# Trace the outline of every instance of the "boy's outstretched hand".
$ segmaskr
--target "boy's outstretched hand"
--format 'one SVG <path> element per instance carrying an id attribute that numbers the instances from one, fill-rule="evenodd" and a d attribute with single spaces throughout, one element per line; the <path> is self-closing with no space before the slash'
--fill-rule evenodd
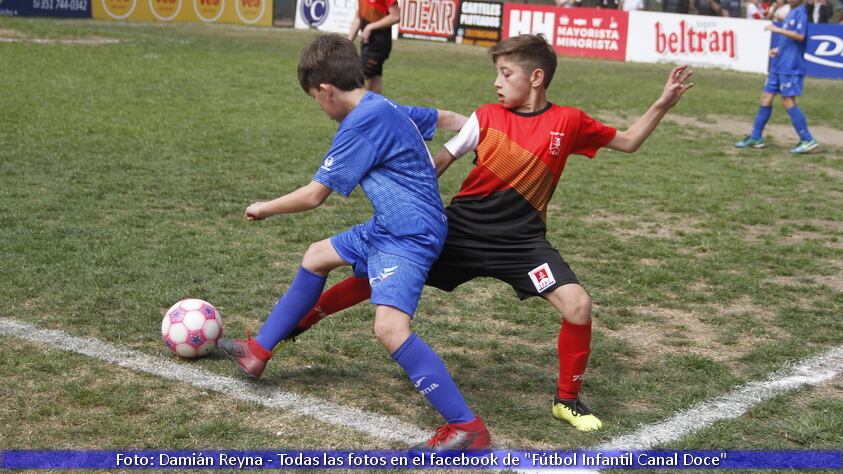
<path id="1" fill-rule="evenodd" d="M 680 101 L 683 94 L 694 86 L 694 83 L 686 83 L 694 74 L 693 70 L 687 69 L 688 65 L 680 65 L 672 70 L 669 76 L 661 96 L 657 102 L 657 105 L 666 108 L 670 108 Z"/>

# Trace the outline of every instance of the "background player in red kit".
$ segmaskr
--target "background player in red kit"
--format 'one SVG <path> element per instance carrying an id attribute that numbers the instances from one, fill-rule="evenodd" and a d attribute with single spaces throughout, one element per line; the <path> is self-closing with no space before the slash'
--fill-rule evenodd
<path id="1" fill-rule="evenodd" d="M 578 109 L 549 103 L 545 94 L 555 72 L 557 61 L 554 51 L 541 35 L 522 35 L 507 39 L 489 50 L 498 73 L 494 83 L 500 103 L 482 106 L 473 113 L 457 136 L 450 140 L 435 158 L 437 173 L 441 175 L 453 161 L 472 150 L 476 152 L 476 164 L 447 209 L 449 228 L 444 249 L 430 271 L 426 284 L 448 291 L 476 277 L 493 277 L 509 284 L 521 299 L 541 295 L 563 315 L 558 341 L 559 378 L 552 409 L 553 416 L 583 431 L 598 430 L 603 424 L 578 398 L 590 351 L 592 302 L 570 267 L 546 239 L 546 209 L 571 153 L 593 157 L 601 147 L 630 153 L 636 151 L 668 112 L 694 84 L 687 82 L 693 73 L 684 66 L 672 69 L 660 98 L 627 131 L 620 131 L 599 122 Z M 370 291 L 366 278 L 348 278 L 325 292 L 291 337 L 301 333 L 327 315 L 366 300 Z"/>
<path id="2" fill-rule="evenodd" d="M 392 46 L 391 26 L 399 22 L 400 18 L 400 7 L 396 0 L 358 0 L 358 11 L 352 23 L 348 38 L 353 42 L 359 32 L 361 39 L 361 60 L 367 89 L 377 93 L 382 93 L 382 86 L 383 64 L 389 57 Z"/>

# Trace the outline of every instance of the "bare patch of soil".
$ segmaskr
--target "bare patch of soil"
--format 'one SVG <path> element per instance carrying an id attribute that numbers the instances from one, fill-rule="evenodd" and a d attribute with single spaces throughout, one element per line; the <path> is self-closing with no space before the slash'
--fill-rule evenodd
<path id="1" fill-rule="evenodd" d="M 775 317 L 771 311 L 753 304 L 747 297 L 724 305 L 718 305 L 682 310 L 650 306 L 633 308 L 634 313 L 655 317 L 658 321 L 648 321 L 626 325 L 616 331 L 603 327 L 599 328 L 610 336 L 622 339 L 633 349 L 638 356 L 636 363 L 643 365 L 653 362 L 663 355 L 692 354 L 706 357 L 719 362 L 731 368 L 736 368 L 740 358 L 751 351 L 761 342 L 778 339 L 784 336 L 781 330 L 769 323 Z M 713 316 L 729 316 L 751 315 L 763 331 L 748 331 L 728 343 L 724 342 L 724 330 L 714 323 L 704 320 Z M 677 338 L 688 343 L 678 345 L 674 342 Z"/>
<path id="2" fill-rule="evenodd" d="M 703 231 L 703 220 L 662 212 L 651 216 L 634 216 L 614 214 L 609 213 L 589 216 L 583 219 L 587 224 L 602 223 L 609 223 L 614 225 L 612 232 L 622 239 L 627 239 L 640 236 L 653 238 L 672 239 L 677 237 L 681 233 L 697 233 Z"/>
<path id="3" fill-rule="evenodd" d="M 665 119 L 680 125 L 703 129 L 714 132 L 740 135 L 749 131 L 752 126 L 751 122 L 752 117 L 745 117 L 741 118 L 721 115 L 712 115 L 707 118 L 713 119 L 712 123 L 702 121 L 698 118 L 673 114 L 668 114 Z M 811 132 L 821 144 L 839 147 L 843 147 L 843 131 L 825 126 L 813 125 L 809 127 Z M 795 145 L 798 140 L 794 130 L 790 125 L 780 124 L 768 124 L 764 132 L 778 143 L 791 143 Z"/>

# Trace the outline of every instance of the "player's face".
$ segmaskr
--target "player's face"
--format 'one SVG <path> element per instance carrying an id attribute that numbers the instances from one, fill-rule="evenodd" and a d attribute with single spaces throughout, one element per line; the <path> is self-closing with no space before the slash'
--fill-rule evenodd
<path id="1" fill-rule="evenodd" d="M 506 57 L 498 57 L 495 63 L 497 75 L 494 83 L 499 102 L 506 108 L 511 109 L 519 107 L 528 102 L 531 90 L 531 85 L 529 73 L 521 66 Z"/>

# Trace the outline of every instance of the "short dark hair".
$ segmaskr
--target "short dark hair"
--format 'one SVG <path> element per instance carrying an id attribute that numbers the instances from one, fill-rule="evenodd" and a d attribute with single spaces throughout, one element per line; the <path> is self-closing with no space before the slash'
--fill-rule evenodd
<path id="1" fill-rule="evenodd" d="M 346 38 L 339 35 L 332 34 L 317 36 L 308 46 L 303 49 L 297 69 L 298 77 L 302 89 L 307 93 L 312 89 L 318 88 L 320 84 L 331 84 L 344 91 L 362 88 L 365 84 L 360 58 L 353 43 Z"/>
<path id="2" fill-rule="evenodd" d="M 557 57 L 555 52 L 542 34 L 534 35 L 524 34 L 508 38 L 489 49 L 494 64 L 499 57 L 506 57 L 528 70 L 528 73 L 536 69 L 542 69 L 544 73 L 543 87 L 549 87 L 557 66 Z"/>

